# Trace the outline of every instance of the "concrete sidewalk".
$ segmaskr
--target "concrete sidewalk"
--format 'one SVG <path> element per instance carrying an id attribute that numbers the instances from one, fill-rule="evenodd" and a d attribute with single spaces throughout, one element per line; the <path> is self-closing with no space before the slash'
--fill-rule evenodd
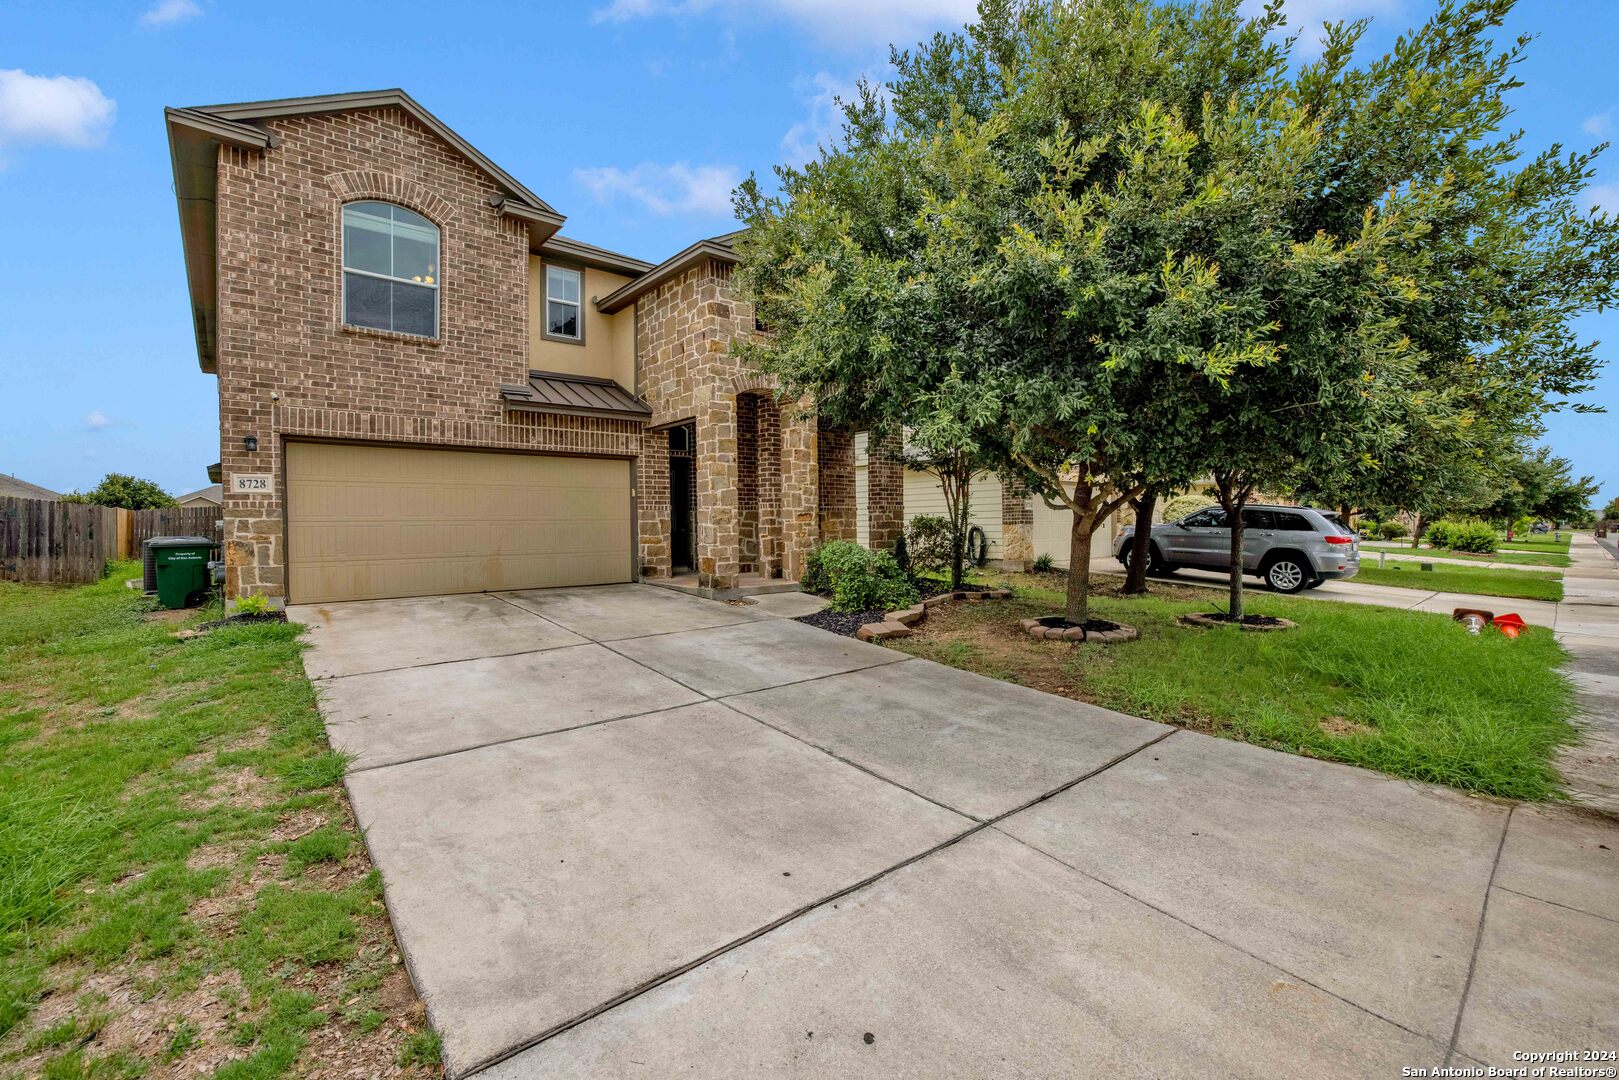
<path id="1" fill-rule="evenodd" d="M 311 629 L 307 661 L 335 747 L 356 755 L 347 784 L 412 978 L 440 1035 L 450 1077 L 1070 1076 L 1197 1077 L 1283 1074 L 1389 1077 L 1407 1068 L 1511 1062 L 1515 1049 L 1619 1046 L 1612 972 L 1619 964 L 1619 825 L 1522 807 L 1179 730 L 924 661 L 750 610 L 635 585 L 291 608 Z"/>

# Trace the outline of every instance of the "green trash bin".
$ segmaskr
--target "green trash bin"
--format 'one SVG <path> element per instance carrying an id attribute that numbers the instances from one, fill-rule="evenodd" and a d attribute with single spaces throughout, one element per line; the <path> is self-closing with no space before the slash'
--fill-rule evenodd
<path id="1" fill-rule="evenodd" d="M 210 585 L 208 564 L 218 550 L 218 543 L 205 537 L 195 536 L 154 537 L 146 542 L 155 572 L 157 597 L 162 607 L 172 609 L 185 608 L 193 596 L 206 592 Z"/>

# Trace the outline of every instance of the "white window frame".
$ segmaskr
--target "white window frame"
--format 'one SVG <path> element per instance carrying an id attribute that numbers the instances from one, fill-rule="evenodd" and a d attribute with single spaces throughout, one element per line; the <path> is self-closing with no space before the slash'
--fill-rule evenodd
<path id="1" fill-rule="evenodd" d="M 585 272 L 583 268 L 559 263 L 543 262 L 542 267 L 542 334 L 545 339 L 572 344 L 584 344 L 585 338 L 584 298 Z M 578 334 L 573 336 L 552 332 L 550 326 L 549 307 L 553 303 L 576 307 L 577 312 L 576 323 Z M 550 274 L 553 269 L 576 275 L 578 282 L 578 301 L 558 297 L 554 299 L 550 293 Z"/>
<path id="2" fill-rule="evenodd" d="M 384 199 L 366 198 L 352 200 L 341 205 L 338 223 L 341 279 L 339 319 L 343 327 L 360 332 L 392 334 L 429 341 L 440 340 L 442 325 L 441 285 L 443 276 L 443 227 L 413 208 Z M 438 277 L 434 282 L 422 282 L 347 266 L 346 249 L 347 214 L 350 207 L 367 202 L 377 203 L 407 210 L 429 222 L 436 232 Z M 431 289 L 433 297 L 433 334 L 427 335 L 387 328 L 381 328 L 350 322 L 347 317 L 347 278 L 350 274 L 422 288 Z"/>

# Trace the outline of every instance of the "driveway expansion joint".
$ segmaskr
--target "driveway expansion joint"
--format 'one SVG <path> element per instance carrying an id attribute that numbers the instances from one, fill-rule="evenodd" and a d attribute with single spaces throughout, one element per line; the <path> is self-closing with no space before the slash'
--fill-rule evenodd
<path id="1" fill-rule="evenodd" d="M 981 822 L 952 808 L 942 807 L 975 824 L 961 832 L 858 881 L 806 904 L 694 959 L 666 971 L 569 1019 L 554 1025 L 536 1035 L 471 1066 L 453 1080 L 464 1080 L 493 1067 L 584 1023 L 596 1018 L 814 911 L 848 896 L 982 832 L 1013 816 L 1059 795 L 1123 762 L 1178 733 L 1180 729 L 1172 728 L 1073 779 L 1027 802 Z M 740 716 L 755 719 L 719 701 L 721 705 Z"/>
<path id="2" fill-rule="evenodd" d="M 1202 935 L 1210 940 L 1250 958 L 1356 1010 L 1407 1033 L 1434 1043 L 1436 1048 L 1445 1048 L 1444 1040 L 1411 1027 L 1330 989 L 1281 965 L 1276 961 L 1257 954 L 1239 944 L 1229 941 L 1197 924 L 1129 891 L 1114 883 L 1082 869 L 1037 845 L 998 827 L 993 830 L 1067 869 Z"/>
<path id="3" fill-rule="evenodd" d="M 1490 873 L 1485 889 L 1468 966 L 1444 1063 L 1447 1067 L 1456 1054 L 1469 996 L 1476 972 L 1478 957 L 1483 942 L 1491 895 L 1499 869 L 1506 842 L 1517 805 L 1509 805 L 1502 827 Z"/>

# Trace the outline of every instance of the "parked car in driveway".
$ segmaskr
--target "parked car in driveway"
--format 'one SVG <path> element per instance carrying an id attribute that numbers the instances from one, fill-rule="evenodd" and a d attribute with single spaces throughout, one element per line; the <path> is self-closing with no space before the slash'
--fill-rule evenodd
<path id="1" fill-rule="evenodd" d="M 1352 577 L 1359 569 L 1358 537 L 1331 511 L 1295 506 L 1251 505 L 1244 509 L 1243 571 L 1260 577 L 1275 591 L 1294 594 L 1328 580 Z M 1152 526 L 1149 573 L 1166 574 L 1182 568 L 1229 570 L 1231 537 L 1227 511 L 1217 506 L 1199 510 L 1175 521 Z M 1114 555 L 1127 568 L 1133 546 L 1134 525 L 1124 529 Z"/>

